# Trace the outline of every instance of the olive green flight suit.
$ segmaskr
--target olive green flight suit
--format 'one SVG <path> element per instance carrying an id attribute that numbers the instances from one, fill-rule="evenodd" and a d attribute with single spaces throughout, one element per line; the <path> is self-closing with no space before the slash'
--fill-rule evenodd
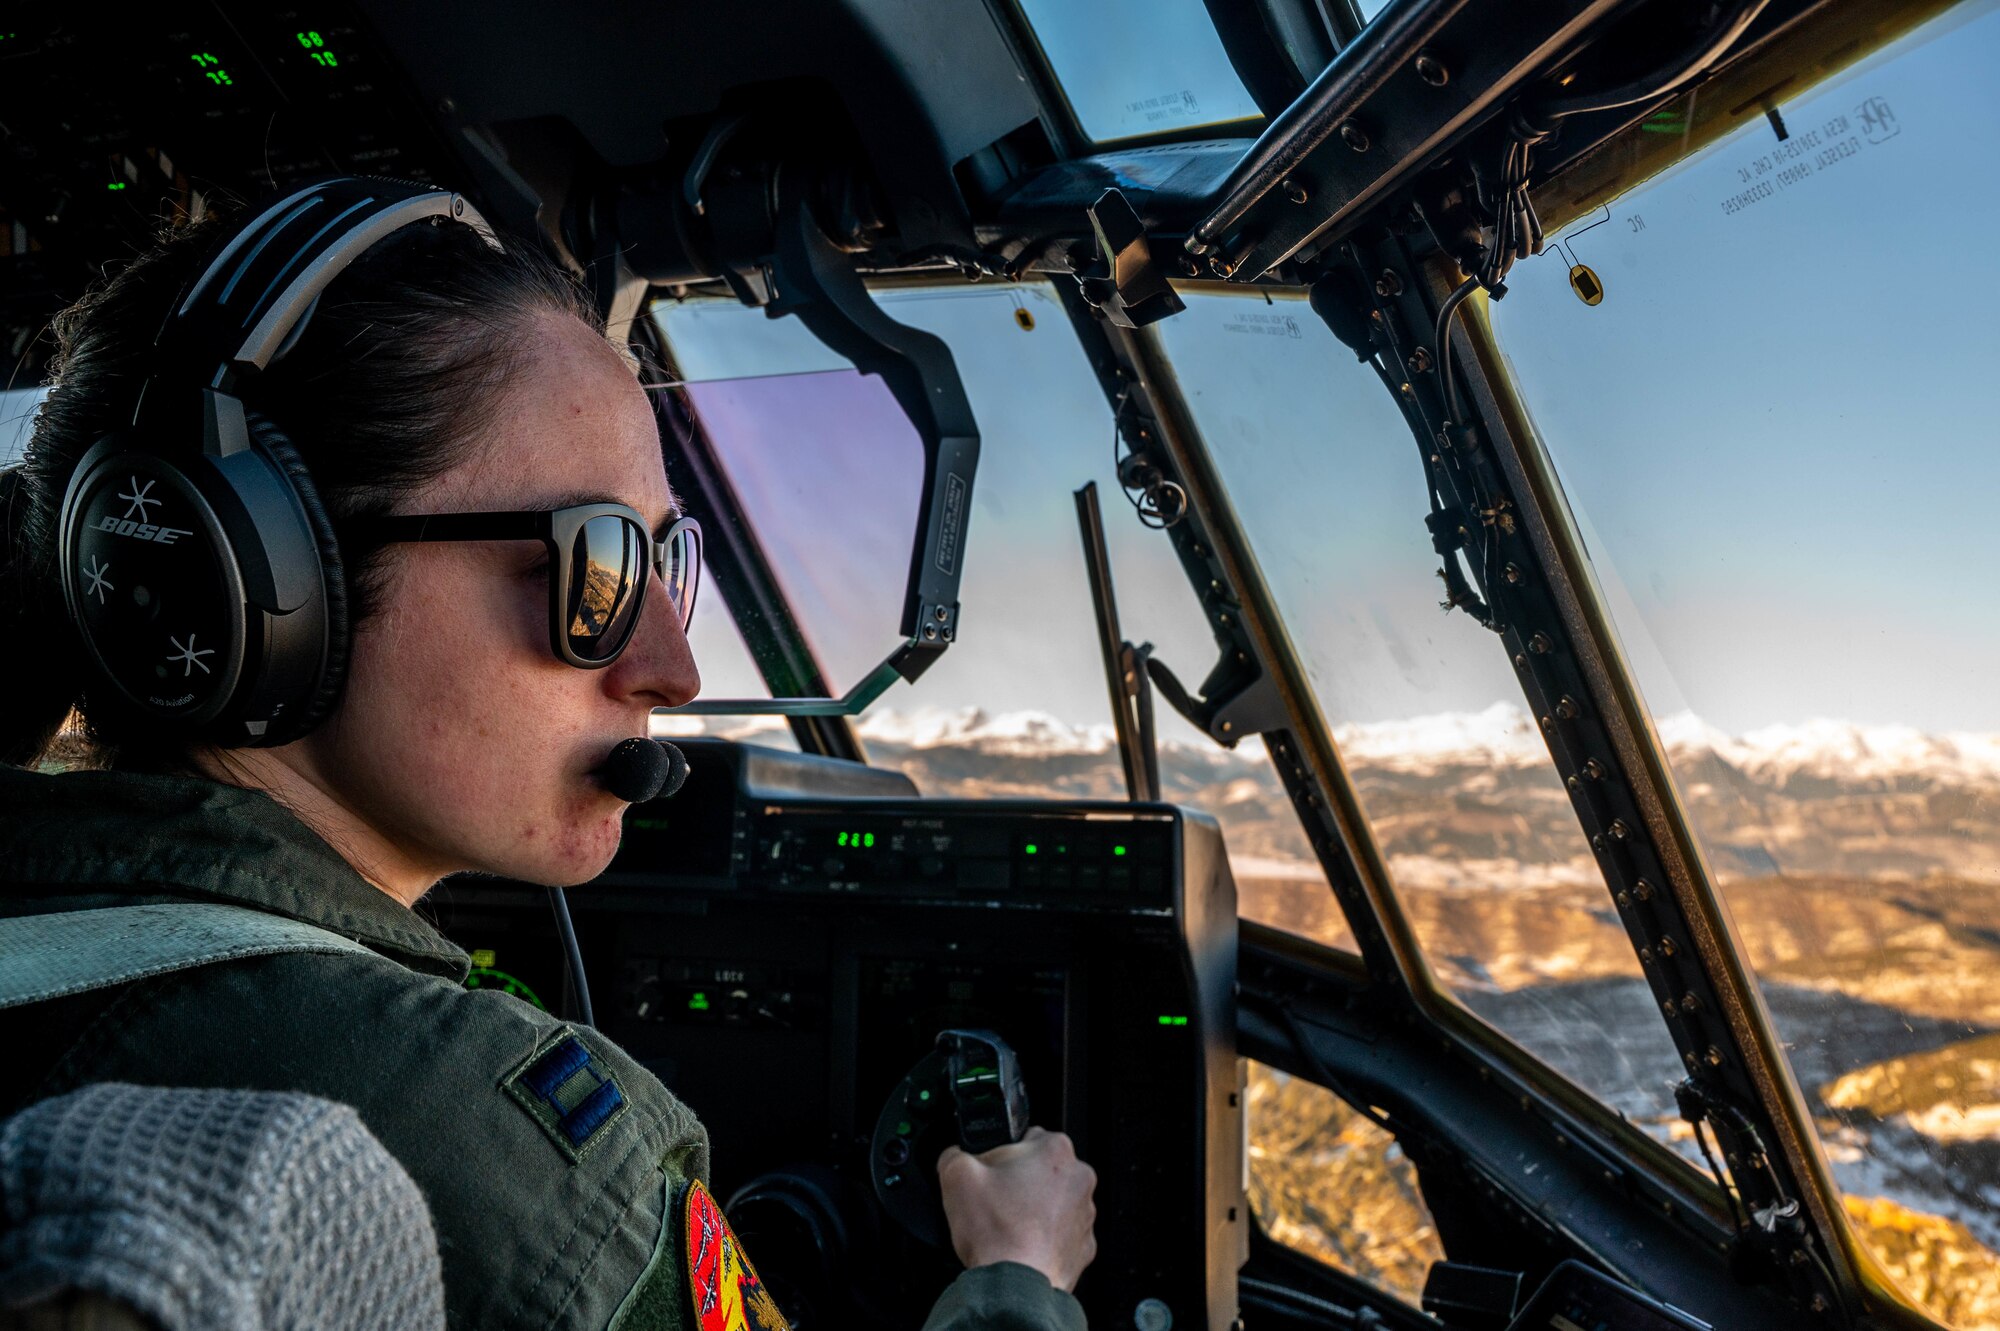
<path id="1" fill-rule="evenodd" d="M 38 774 L 0 766 L 0 916 L 179 900 L 219 901 L 303 920 L 361 943 L 376 955 L 287 953 L 217 963 L 0 1012 L 0 1116 L 90 1082 L 301 1091 L 349 1104 L 424 1190 L 440 1242 L 450 1326 L 697 1329 L 674 1215 L 689 1181 L 708 1178 L 708 1137 L 689 1109 L 611 1041 L 501 993 L 464 989 L 469 957 L 416 914 L 362 879 L 332 848 L 266 795 L 200 780 L 128 773 Z M 1080 1305 L 1028 1267 L 1004 1262 L 962 1273 L 933 1310 L 925 1331 L 1083 1331 Z"/>

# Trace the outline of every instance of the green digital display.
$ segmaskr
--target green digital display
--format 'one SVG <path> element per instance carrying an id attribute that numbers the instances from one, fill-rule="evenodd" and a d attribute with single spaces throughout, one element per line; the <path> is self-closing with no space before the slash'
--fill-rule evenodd
<path id="1" fill-rule="evenodd" d="M 328 68 L 338 67 L 339 61 L 334 52 L 327 50 L 324 40 L 317 31 L 306 30 L 295 32 L 295 38 L 315 64 Z"/>
<path id="2" fill-rule="evenodd" d="M 191 53 L 190 58 L 201 70 L 208 81 L 215 86 L 226 87 L 233 85 L 233 80 L 227 71 L 222 66 L 220 59 L 211 52 L 202 51 Z"/>
<path id="3" fill-rule="evenodd" d="M 1158 1016 L 1158 1024 L 1162 1026 L 1183 1027 L 1188 1024 L 1188 1017 L 1184 1015 L 1163 1015 Z"/>
<path id="4" fill-rule="evenodd" d="M 837 838 L 837 846 L 844 848 L 873 848 L 876 843 L 876 836 L 871 832 L 840 832 Z"/>
<path id="5" fill-rule="evenodd" d="M 114 181 L 108 183 L 106 187 L 108 191 L 116 192 L 125 190 L 128 186 L 126 181 Z"/>

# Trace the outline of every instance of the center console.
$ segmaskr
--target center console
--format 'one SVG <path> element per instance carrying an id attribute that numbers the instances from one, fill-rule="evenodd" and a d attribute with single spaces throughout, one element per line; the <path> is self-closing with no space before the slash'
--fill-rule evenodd
<path id="1" fill-rule="evenodd" d="M 894 1130 L 907 1075 L 947 1031 L 991 1031 L 1013 1052 L 1034 1125 L 1067 1132 L 1098 1173 L 1098 1256 L 1077 1290 L 1093 1328 L 1228 1328 L 1236 1318 L 1236 1272 L 1248 1250 L 1243 1108 L 1234 1045 L 1235 893 L 1218 831 L 1208 817 L 1171 806 L 1094 802 L 924 800 L 895 772 L 716 741 L 685 741 L 691 774 L 680 795 L 630 810 L 622 852 L 600 881 L 569 893 L 600 1027 L 698 1113 L 713 1138 L 714 1188 L 781 1305 L 801 1323 L 915 1328 L 958 1266 L 948 1246 L 926 1241 L 882 1199 L 898 1187 L 934 1185 Z M 442 926 L 482 964 L 474 979 L 556 1008 L 563 1004 L 563 968 L 545 892 L 518 885 L 457 883 L 441 894 Z"/>

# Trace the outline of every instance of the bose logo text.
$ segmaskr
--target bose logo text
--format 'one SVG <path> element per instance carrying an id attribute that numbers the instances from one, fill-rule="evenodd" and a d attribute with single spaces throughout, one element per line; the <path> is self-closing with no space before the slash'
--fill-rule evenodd
<path id="1" fill-rule="evenodd" d="M 191 531 L 142 523 L 106 515 L 97 525 L 97 529 L 121 535 L 163 544 L 174 544 L 180 536 L 191 534 Z"/>

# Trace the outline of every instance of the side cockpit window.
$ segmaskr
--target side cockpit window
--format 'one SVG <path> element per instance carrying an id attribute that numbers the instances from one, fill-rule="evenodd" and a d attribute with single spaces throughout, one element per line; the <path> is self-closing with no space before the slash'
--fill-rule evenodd
<path id="1" fill-rule="evenodd" d="M 1691 158 L 1558 232 L 1557 255 L 1523 265 L 1489 318 L 1577 517 L 1693 824 L 1810 1108 L 1857 1234 L 1933 1314 L 1960 1327 L 1989 1325 L 2000 1296 L 2000 1052 L 1993 1032 L 2000 1005 L 2000 600 L 1992 586 L 2000 535 L 1989 514 L 2000 466 L 1987 420 L 1996 338 L 1984 297 L 2000 280 L 1989 232 L 2000 171 L 1990 67 L 2000 55 L 2000 11 L 1972 4 L 1922 28 L 1825 86 L 1746 122 Z M 1601 302 L 1583 303 L 1565 274 L 1584 265 L 1601 285 Z M 1699 99 L 1684 111 L 1692 133 L 1707 129 Z M 1921 238 L 1915 264 L 1893 237 Z"/>
<path id="2" fill-rule="evenodd" d="M 1664 1141 L 1680 1127 L 1672 1092 L 1681 1065 L 1548 752 L 1498 641 L 1471 619 L 1444 611 L 1429 534 L 1423 466 L 1408 427 L 1378 379 L 1335 339 L 1303 299 L 1188 292 L 1186 312 L 1159 325 L 1162 341 L 1245 528 L 1387 862 L 1392 886 L 1436 980 L 1452 998 L 1558 1073 Z M 1268 924 L 1311 936 L 1324 884 L 1271 898 Z"/>

